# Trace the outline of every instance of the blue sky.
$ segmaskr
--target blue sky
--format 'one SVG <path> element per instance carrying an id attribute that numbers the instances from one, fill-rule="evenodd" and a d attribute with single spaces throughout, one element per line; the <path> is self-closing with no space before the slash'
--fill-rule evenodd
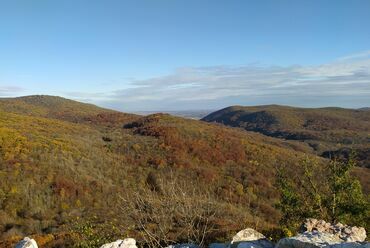
<path id="1" fill-rule="evenodd" d="M 151 110 L 215 109 L 231 105 L 283 104 L 310 107 L 329 106 L 355 107 L 370 106 L 370 0 L 305 0 L 215 0 L 211 1 L 201 0 L 65 0 L 61 1 L 43 0 L 0 0 L 0 96 L 7 97 L 34 94 L 45 94 L 58 95 L 125 111 Z"/>

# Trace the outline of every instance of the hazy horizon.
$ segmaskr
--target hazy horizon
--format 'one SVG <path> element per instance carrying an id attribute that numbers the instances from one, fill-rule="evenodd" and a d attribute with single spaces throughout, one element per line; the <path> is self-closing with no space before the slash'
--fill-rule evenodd
<path id="1" fill-rule="evenodd" d="M 216 110 L 232 105 L 242 105 L 246 106 L 276 104 L 303 107 L 323 107 L 332 106 L 348 108 L 370 107 L 370 33 L 366 31 L 370 25 L 370 1 L 303 1 L 281 0 L 244 1 L 240 0 L 225 1 L 191 0 L 127 1 L 111 0 L 106 2 L 81 0 L 47 1 L 8 0 L 0 2 L 0 97 L 10 97 L 39 94 L 56 95 L 126 112 L 152 111 Z"/>
<path id="2" fill-rule="evenodd" d="M 64 96 L 52 95 L 36 94 L 34 95 L 23 95 L 11 97 L 6 97 L 0 96 L 0 99 L 6 99 L 19 98 L 36 96 L 40 96 L 61 97 L 70 100 L 74 100 L 82 103 L 93 104 L 97 106 L 97 107 L 106 108 L 127 113 L 140 114 L 168 113 L 172 114 L 177 112 L 183 116 L 182 114 L 187 113 L 191 114 L 194 113 L 198 114 L 202 112 L 205 113 L 209 113 L 217 111 L 226 108 L 234 106 L 252 107 L 265 106 L 272 106 L 272 105 L 285 107 L 306 108 L 334 108 L 355 109 L 353 110 L 360 109 L 366 109 L 370 108 L 370 105 L 366 106 L 362 106 L 355 108 L 351 108 L 341 107 L 333 105 L 321 106 L 320 107 L 308 106 L 288 105 L 272 103 L 271 104 L 249 105 L 243 105 L 239 104 L 222 106 L 219 108 L 210 109 L 200 108 L 189 109 L 183 108 L 173 109 L 167 108 L 169 109 L 157 109 L 139 110 L 141 109 L 134 110 L 130 110 L 124 111 L 119 108 L 114 108 L 106 107 L 92 102 L 81 100 L 79 100 L 63 97 Z"/>

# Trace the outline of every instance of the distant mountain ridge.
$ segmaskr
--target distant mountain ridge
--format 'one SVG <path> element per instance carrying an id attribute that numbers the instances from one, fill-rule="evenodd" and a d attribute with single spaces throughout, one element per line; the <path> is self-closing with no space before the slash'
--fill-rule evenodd
<path id="1" fill-rule="evenodd" d="M 320 108 L 300 108 L 287 106 L 273 105 L 247 107 L 241 106 L 232 106 L 212 113 L 202 119 L 204 121 L 211 122 L 215 122 L 234 127 L 239 127 L 249 131 L 255 131 L 270 136 L 290 140 L 296 140 L 305 142 L 308 146 L 312 147 L 317 154 L 329 156 L 336 154 L 343 148 L 350 148 L 361 153 L 361 165 L 370 167 L 370 154 L 368 153 L 370 145 L 370 112 L 356 109 L 347 109 L 334 107 Z"/>
<path id="2" fill-rule="evenodd" d="M 141 115 L 148 115 L 158 113 L 166 113 L 175 116 L 192 119 L 198 120 L 204 117 L 213 112 L 213 110 L 183 110 L 173 111 L 169 110 L 171 111 L 141 111 L 133 112 Z"/>

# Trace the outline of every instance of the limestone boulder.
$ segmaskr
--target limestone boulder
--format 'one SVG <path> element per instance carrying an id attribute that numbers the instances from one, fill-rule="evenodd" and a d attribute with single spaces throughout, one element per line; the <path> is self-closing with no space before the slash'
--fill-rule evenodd
<path id="1" fill-rule="evenodd" d="M 264 235 L 251 228 L 246 228 L 246 229 L 239 231 L 232 239 L 230 246 L 230 248 L 272 248 L 274 247 L 273 243 L 268 240 Z"/>
<path id="2" fill-rule="evenodd" d="M 123 240 L 118 240 L 114 242 L 106 244 L 105 244 L 99 248 L 137 248 L 136 244 L 136 240 L 132 238 L 127 238 Z"/>
<path id="3" fill-rule="evenodd" d="M 347 242 L 340 238 L 336 235 L 326 232 L 312 231 L 314 232 L 306 232 L 293 237 L 280 239 L 275 248 L 370 248 L 369 243 L 363 242 Z"/>
<path id="4" fill-rule="evenodd" d="M 35 240 L 28 237 L 26 237 L 18 243 L 16 244 L 15 248 L 38 248 L 38 246 Z"/>
<path id="5" fill-rule="evenodd" d="M 341 223 L 332 224 L 324 221 L 325 220 L 319 220 L 310 218 L 305 220 L 305 221 L 301 226 L 300 230 L 302 233 L 307 232 L 313 232 L 315 231 L 323 233 L 329 233 L 334 235 L 346 242 L 361 242 L 365 241 L 366 237 L 366 230 L 362 227 L 351 226 L 345 225 Z"/>

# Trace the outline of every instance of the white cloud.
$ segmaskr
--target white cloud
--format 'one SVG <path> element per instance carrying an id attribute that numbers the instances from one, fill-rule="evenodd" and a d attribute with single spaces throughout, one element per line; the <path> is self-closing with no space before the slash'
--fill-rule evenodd
<path id="1" fill-rule="evenodd" d="M 286 67 L 274 66 L 257 66 L 253 65 L 237 66 L 191 67 L 179 68 L 170 75 L 142 80 L 133 80 L 131 84 L 132 88 L 114 91 L 109 94 L 109 99 L 105 103 L 118 108 L 166 108 L 183 108 L 187 106 L 193 106 L 205 109 L 234 103 L 233 98 L 240 104 L 253 104 L 252 99 L 257 104 L 261 102 L 270 103 L 289 103 L 295 105 L 315 106 L 320 104 L 320 97 L 323 105 L 327 104 L 324 97 L 337 98 L 339 107 L 344 104 L 339 100 L 346 96 L 346 106 L 351 104 L 351 96 L 356 104 L 370 105 L 370 59 L 359 55 L 355 55 L 331 63 L 315 66 L 290 66 Z M 309 99 L 315 99 L 315 102 L 300 102 L 299 99 Z M 359 104 L 358 96 L 363 99 Z"/>
<path id="2" fill-rule="evenodd" d="M 20 87 L 14 86 L 1 86 L 0 84 L 0 97 L 11 96 L 19 94 L 19 93 L 24 91 L 24 89 Z"/>
<path id="3" fill-rule="evenodd" d="M 340 58 L 330 63 L 313 66 L 260 66 L 255 64 L 239 66 L 185 67 L 176 69 L 172 74 L 142 80 L 132 79 L 125 79 L 126 83 L 119 89 L 112 89 L 105 92 L 65 92 L 61 95 L 74 99 L 86 101 L 121 110 L 165 110 L 188 109 L 214 109 L 234 104 L 247 105 L 270 104 L 285 104 L 301 106 L 320 106 L 333 105 L 347 107 L 370 106 L 370 50 L 360 53 Z M 0 88 L 0 96 L 12 88 Z"/>
<path id="4" fill-rule="evenodd" d="M 364 58 L 370 58 L 370 50 L 366 51 L 363 51 L 359 53 L 354 54 L 347 56 L 342 57 L 336 60 L 341 61 L 345 61 Z"/>
<path id="5" fill-rule="evenodd" d="M 92 89 L 88 92 L 52 92 L 52 94 L 59 95 L 82 101 L 90 102 L 121 110 L 165 110 L 188 109 L 214 109 L 234 104 L 247 105 L 270 104 L 285 104 L 301 106 L 321 106 L 332 105 L 348 107 L 370 106 L 370 50 L 340 58 L 330 63 L 313 66 L 260 66 L 255 64 L 239 66 L 182 67 L 167 75 L 140 80 L 129 78 L 125 78 L 121 88 L 113 88 L 98 92 Z M 0 85 L 0 97 L 18 95 L 30 92 L 17 86 Z"/>

